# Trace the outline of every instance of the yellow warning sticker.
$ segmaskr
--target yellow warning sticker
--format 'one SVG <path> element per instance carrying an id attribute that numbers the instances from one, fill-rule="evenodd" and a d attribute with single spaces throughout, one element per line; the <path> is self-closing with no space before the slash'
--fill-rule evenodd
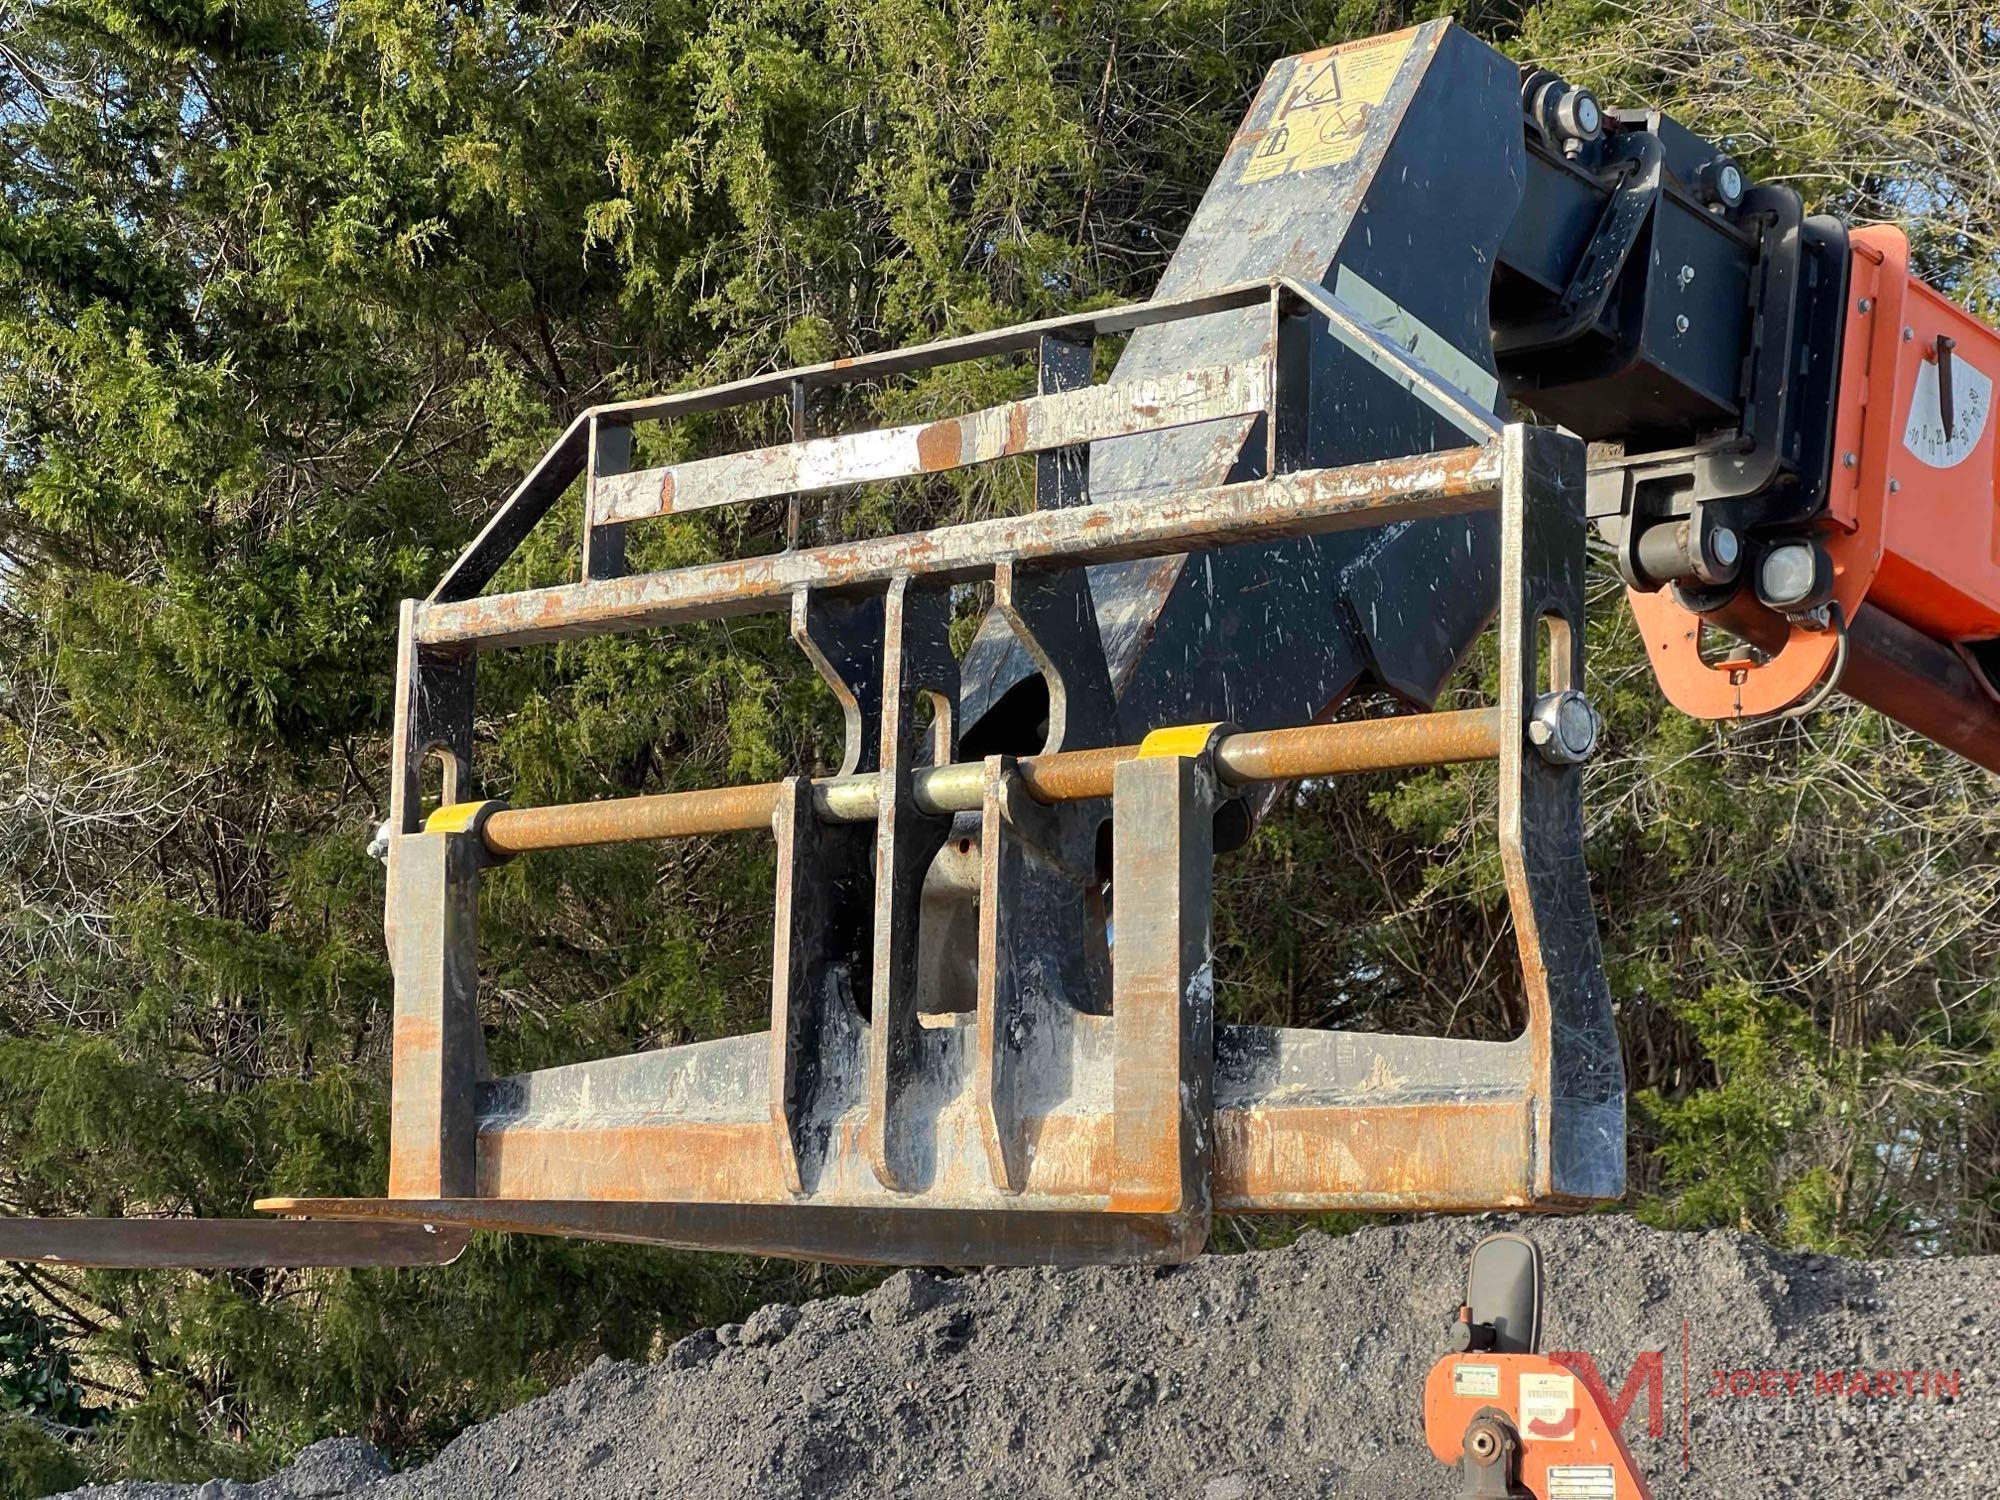
<path id="1" fill-rule="evenodd" d="M 1367 136 L 1371 115 L 1383 102 L 1417 33 L 1413 29 L 1303 55 L 1297 61 L 1284 94 L 1238 177 L 1241 183 L 1257 183 L 1291 172 L 1344 163 L 1356 156 Z"/>

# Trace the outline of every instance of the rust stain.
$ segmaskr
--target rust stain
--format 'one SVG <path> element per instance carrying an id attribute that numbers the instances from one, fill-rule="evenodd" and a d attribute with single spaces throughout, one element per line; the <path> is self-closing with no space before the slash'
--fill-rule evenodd
<path id="1" fill-rule="evenodd" d="M 432 1197 L 440 1194 L 442 1183 L 441 1151 L 434 1141 L 427 1146 L 396 1146 L 391 1152 L 388 1177 L 388 1192 L 391 1197 Z"/>
<path id="2" fill-rule="evenodd" d="M 791 1199 L 769 1122 L 738 1123 L 674 1122 L 588 1128 L 488 1127 L 479 1131 L 477 1192 L 482 1196 L 539 1200 L 742 1202 L 785 1202 Z"/>
<path id="3" fill-rule="evenodd" d="M 662 514 L 669 514 L 674 510 L 675 490 L 675 470 L 670 467 L 663 471 L 660 487 L 659 507 Z"/>
<path id="4" fill-rule="evenodd" d="M 1528 1100 L 1516 1098 L 1421 1105 L 1270 1107 L 1219 1110 L 1216 1116 L 1215 1198 L 1218 1211 L 1322 1210 L 1344 1208 L 1466 1209 L 1529 1201 L 1533 1167 Z"/>
<path id="5" fill-rule="evenodd" d="M 1006 444 L 1006 452 L 1019 453 L 1026 451 L 1029 445 L 1028 420 L 1028 409 L 1025 403 L 1015 402 L 1008 409 Z"/>
<path id="6" fill-rule="evenodd" d="M 393 1052 L 400 1058 L 410 1058 L 418 1055 L 434 1053 L 440 1049 L 442 1038 L 440 1023 L 434 1018 L 418 1014 L 403 1013 L 396 1017 L 393 1030 Z"/>
<path id="7" fill-rule="evenodd" d="M 963 445 L 960 424 L 956 419 L 946 419 L 928 425 L 918 434 L 917 449 L 920 470 L 927 473 L 942 471 L 961 466 Z"/>

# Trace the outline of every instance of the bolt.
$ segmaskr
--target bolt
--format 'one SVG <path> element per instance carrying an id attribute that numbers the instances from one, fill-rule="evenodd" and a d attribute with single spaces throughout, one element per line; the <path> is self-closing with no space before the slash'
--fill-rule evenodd
<path id="1" fill-rule="evenodd" d="M 1842 464 L 1844 468 L 1852 469 L 1857 466 L 1857 455 L 1852 452 L 1844 452 L 1842 458 Z"/>
<path id="2" fill-rule="evenodd" d="M 1689 330 L 1690 322 L 1686 314 L 1681 314 L 1676 319 L 1676 327 L 1678 332 L 1684 334 Z"/>
<path id="3" fill-rule="evenodd" d="M 1717 157 L 1701 165 L 1694 178 L 1693 186 L 1696 197 L 1716 211 L 1734 209 L 1742 202 L 1745 186 L 1743 174 L 1734 162 L 1725 157 Z"/>
<path id="4" fill-rule="evenodd" d="M 1902 330 L 1901 337 L 1904 342 L 1912 341 L 1914 336 L 1914 331 L 1912 327 L 1905 326 Z"/>
<path id="5" fill-rule="evenodd" d="M 1601 720 L 1582 693 L 1571 689 L 1544 694 L 1537 699 L 1527 729 L 1528 737 L 1549 763 L 1573 766 L 1589 759 L 1596 749 Z"/>
<path id="6" fill-rule="evenodd" d="M 1689 285 L 1695 277 L 1695 270 L 1692 265 L 1684 264 L 1681 268 L 1677 279 L 1679 284 L 1683 289 Z"/>
<path id="7" fill-rule="evenodd" d="M 1601 109 L 1594 95 L 1588 89 L 1574 88 L 1567 91 L 1555 103 L 1554 122 L 1560 135 L 1568 142 L 1580 142 L 1596 138 L 1603 126 Z"/>
<path id="8" fill-rule="evenodd" d="M 1724 569 L 1733 568 L 1740 555 L 1740 542 L 1736 533 L 1730 527 L 1716 527 L 1711 534 L 1709 540 L 1711 552 L 1716 562 Z"/>
<path id="9" fill-rule="evenodd" d="M 1900 481 L 1895 479 L 1891 479 L 1888 484 L 1888 489 L 1891 494 L 1896 493 L 1900 491 Z"/>
<path id="10" fill-rule="evenodd" d="M 1860 313 L 1865 315 L 1873 311 L 1873 299 L 1864 297 L 1860 299 L 1857 305 Z"/>

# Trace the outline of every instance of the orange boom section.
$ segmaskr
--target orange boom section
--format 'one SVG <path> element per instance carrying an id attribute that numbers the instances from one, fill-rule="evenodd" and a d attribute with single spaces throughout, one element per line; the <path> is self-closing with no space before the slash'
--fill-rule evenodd
<path id="1" fill-rule="evenodd" d="M 1836 687 L 1993 769 L 2000 764 L 2000 510 L 1995 503 L 2000 451 L 1992 419 L 1994 378 L 2000 374 L 2000 336 L 1910 273 L 1907 238 L 1893 226 L 1874 226 L 1854 231 L 1832 464 L 1824 511 L 1803 534 L 1765 538 L 1752 583 L 1727 602 L 1697 615 L 1674 589 L 1629 595 L 1664 692 L 1681 710 L 1706 718 L 1746 718 L 1787 711 Z M 1720 650 L 1703 637 L 1704 621 L 1727 633 Z"/>
<path id="2" fill-rule="evenodd" d="M 1871 308 L 1855 304 L 1846 364 L 1839 415 L 1842 453 L 1858 451 L 1852 484 L 1835 484 L 1829 500 L 1837 553 L 1855 573 L 1873 573 L 1868 600 L 1928 634 L 1973 651 L 2000 636 L 2000 519 L 1996 519 L 1996 474 L 2000 461 L 1991 418 L 1994 376 L 2000 372 L 2000 336 L 1908 272 L 1908 245 L 1900 229 L 1877 225 L 1854 234 L 1855 284 L 1874 283 Z M 1872 508 L 1880 513 L 1879 527 L 1863 525 L 1861 513 Z"/>

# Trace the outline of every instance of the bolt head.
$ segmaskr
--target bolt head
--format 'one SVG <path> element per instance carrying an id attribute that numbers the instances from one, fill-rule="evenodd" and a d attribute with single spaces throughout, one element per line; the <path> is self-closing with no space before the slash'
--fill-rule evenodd
<path id="1" fill-rule="evenodd" d="M 1690 319 L 1684 314 L 1676 317 L 1676 328 L 1678 332 L 1685 334 L 1688 330 L 1690 326 Z"/>
<path id="2" fill-rule="evenodd" d="M 1738 207 L 1743 199 L 1746 183 L 1740 168 L 1728 157 L 1716 157 L 1703 164 L 1696 173 L 1693 184 L 1694 193 L 1700 200 L 1714 208 L 1732 210 Z"/>
<path id="3" fill-rule="evenodd" d="M 1582 88 L 1570 88 L 1557 99 L 1554 109 L 1554 122 L 1557 132 L 1568 142 L 1593 141 L 1601 132 L 1603 122 L 1601 108 L 1592 91 Z"/>
<path id="4" fill-rule="evenodd" d="M 1543 695 L 1536 703 L 1527 730 L 1529 739 L 1550 763 L 1568 765 L 1585 762 L 1596 751 L 1601 721 L 1582 693 L 1571 689 Z"/>

